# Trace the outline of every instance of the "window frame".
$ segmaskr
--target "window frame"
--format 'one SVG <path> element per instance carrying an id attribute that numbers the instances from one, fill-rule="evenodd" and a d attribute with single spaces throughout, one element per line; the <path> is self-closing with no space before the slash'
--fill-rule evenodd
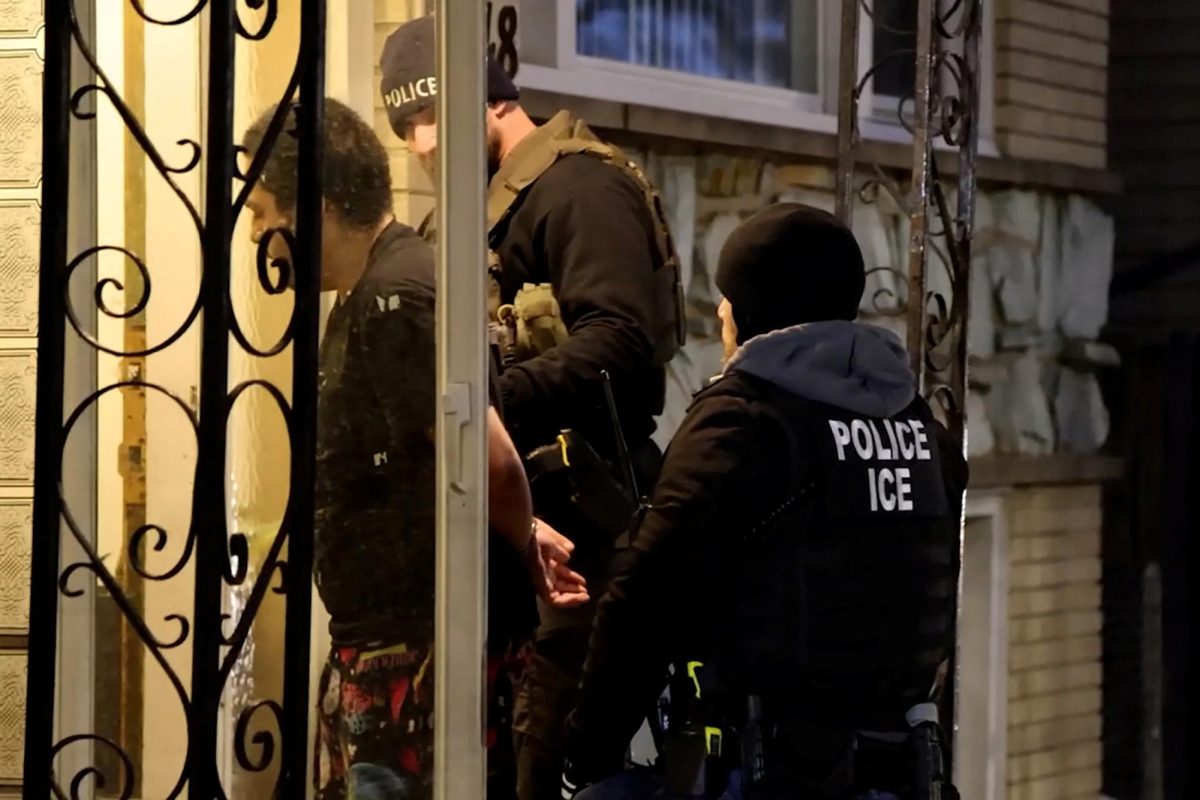
<path id="1" fill-rule="evenodd" d="M 552 12 L 542 18 L 523 13 L 517 42 L 522 58 L 516 78 L 519 87 L 558 94 L 816 132 L 834 134 L 837 129 L 840 0 L 817 0 L 817 93 L 810 93 L 702 76 L 679 71 L 582 55 L 577 52 L 576 0 L 540 0 Z M 860 130 L 865 140 L 906 143 L 912 138 L 895 117 L 897 99 L 877 97 L 869 80 L 860 99 Z M 993 122 L 994 89 L 993 58 L 994 28 L 992 6 L 986 4 L 981 54 L 980 153 L 996 155 Z M 873 31 L 868 14 L 862 14 L 858 42 L 860 76 L 873 62 Z M 510 0 L 513 4 L 529 6 L 530 0 Z M 948 148 L 939 138 L 934 147 Z"/>
<path id="2" fill-rule="evenodd" d="M 979 150 L 982 155 L 998 156 L 999 152 L 995 143 L 994 118 L 994 50 L 995 36 L 993 4 L 985 3 L 983 7 L 982 36 L 980 50 L 980 103 L 977 117 L 980 129 Z M 911 137 L 898 119 L 899 96 L 874 93 L 874 79 L 867 82 L 860 105 L 860 124 L 865 138 L 907 142 Z M 859 47 L 859 75 L 865 73 L 875 62 L 873 30 L 870 25 L 871 19 L 864 11 L 861 16 Z M 936 149 L 951 149 L 940 136 L 933 141 Z M 820 0 L 827 4 L 837 4 L 838 0 Z M 936 74 L 933 80 L 940 80 Z"/>

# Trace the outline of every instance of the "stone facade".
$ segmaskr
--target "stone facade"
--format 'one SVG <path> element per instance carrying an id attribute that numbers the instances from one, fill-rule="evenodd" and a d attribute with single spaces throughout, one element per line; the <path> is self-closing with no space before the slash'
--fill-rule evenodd
<path id="1" fill-rule="evenodd" d="M 1117 363 L 1116 351 L 1096 341 L 1106 317 L 1114 238 L 1112 218 L 1083 196 L 983 187 L 979 190 L 971 281 L 971 393 L 967 400 L 969 454 L 974 458 L 994 454 L 1047 455 L 1058 453 L 1091 454 L 1099 451 L 1108 436 L 1109 420 L 1095 372 Z M 834 173 L 827 164 L 739 154 L 726 148 L 689 146 L 681 155 L 680 144 L 617 139 L 643 165 L 662 192 L 682 262 L 689 317 L 689 343 L 670 366 L 667 403 L 657 437 L 664 446 L 681 421 L 693 393 L 720 370 L 721 348 L 715 313 L 720 297 L 711 278 L 723 241 L 742 219 L 775 200 L 796 200 L 833 210 Z M 853 223 L 869 268 L 907 269 L 907 218 L 882 190 L 870 204 L 858 204 Z M 375 126 L 391 155 L 398 217 L 417 225 L 433 206 L 433 187 L 387 124 L 380 100 L 376 97 Z M 871 273 L 861 307 L 864 318 L 904 335 L 904 321 L 898 310 L 905 287 L 895 274 L 881 270 Z M 375 0 L 375 50 L 395 27 L 420 11 L 420 0 Z M 1005 25 L 1022 31 L 1029 2 L 1006 4 Z M 930 286 L 949 294 L 946 272 L 933 260 L 929 272 Z M 1083 9 L 1103 19 L 1106 8 Z"/>
<path id="2" fill-rule="evenodd" d="M 1113 230 L 1111 218 L 1083 196 L 982 188 L 978 195 L 977 229 L 972 266 L 970 345 L 972 393 L 968 405 L 970 455 L 977 457 L 992 454 L 1048 455 L 1059 452 L 1086 454 L 1098 452 L 1108 435 L 1109 421 L 1095 372 L 1116 362 L 1116 352 L 1096 341 L 1107 314 L 1107 295 L 1112 266 Z M 665 442 L 681 420 L 691 394 L 720 369 L 721 349 L 715 311 L 720 298 L 712 279 L 720 249 L 729 233 L 748 215 L 774 201 L 793 200 L 833 210 L 834 173 L 828 167 L 722 154 L 671 155 L 625 143 L 644 164 L 663 194 L 682 262 L 689 312 L 689 344 L 671 365 L 668 405 L 660 424 L 660 438 Z M 906 270 L 908 221 L 882 190 L 870 202 L 857 205 L 852 223 L 871 273 L 861 307 L 862 318 L 903 335 L 904 280 L 883 268 Z M 949 277 L 936 259 L 930 259 L 929 285 L 948 294 Z"/>

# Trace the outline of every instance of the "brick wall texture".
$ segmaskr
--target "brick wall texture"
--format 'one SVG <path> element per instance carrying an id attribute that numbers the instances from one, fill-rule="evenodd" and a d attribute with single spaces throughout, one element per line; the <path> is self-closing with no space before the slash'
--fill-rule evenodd
<path id="1" fill-rule="evenodd" d="M 1008 732 L 1008 793 L 1010 800 L 1059 800 L 1098 796 L 1101 786 L 1101 693 L 1100 490 L 1095 486 L 1022 488 L 1014 491 L 1007 501 L 1010 548 L 1010 630 Z"/>
<path id="2" fill-rule="evenodd" d="M 997 0 L 995 7 L 995 123 L 997 144 L 1003 154 L 1015 157 L 1064 162 L 1091 167 L 1106 166 L 1107 133 L 1106 126 L 1109 44 L 1109 0 Z"/>

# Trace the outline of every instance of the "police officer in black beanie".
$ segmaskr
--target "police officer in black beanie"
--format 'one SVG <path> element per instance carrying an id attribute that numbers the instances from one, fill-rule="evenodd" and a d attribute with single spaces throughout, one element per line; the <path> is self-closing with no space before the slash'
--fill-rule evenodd
<path id="1" fill-rule="evenodd" d="M 727 360 L 723 375 L 698 395 L 668 450 L 648 512 L 618 564 L 598 608 L 578 704 L 569 719 L 564 797 L 587 799 L 658 797 L 856 799 L 951 797 L 943 773 L 934 688 L 951 644 L 958 559 L 958 526 L 967 468 L 961 453 L 919 395 L 903 347 L 892 333 L 854 320 L 864 287 L 864 263 L 853 234 L 829 214 L 801 204 L 777 204 L 752 216 L 728 238 L 716 271 Z M 659 768 L 621 773 L 630 739 L 647 716 L 659 720 Z M 672 691 L 665 715 L 651 713 L 665 685 Z"/>
<path id="2" fill-rule="evenodd" d="M 382 78 L 380 88 L 390 125 L 399 137 L 407 139 L 412 151 L 431 174 L 434 168 L 436 140 L 434 110 L 439 89 L 436 76 L 436 27 L 434 16 L 424 16 L 403 25 L 385 40 L 380 62 Z M 487 78 L 486 95 L 489 106 L 502 107 L 519 100 L 520 94 L 512 80 L 493 56 L 487 58 Z M 489 149 L 492 144 L 489 130 Z"/>
<path id="3" fill-rule="evenodd" d="M 626 533 L 636 510 L 629 473 L 640 488 L 652 486 L 662 456 L 650 438 L 665 400 L 665 365 L 682 343 L 678 261 L 656 192 L 636 164 L 564 110 L 539 127 L 521 107 L 511 79 L 489 58 L 486 144 L 490 174 L 487 205 L 491 292 L 489 314 L 494 351 L 503 370 L 497 379 L 506 423 L 528 466 L 536 514 L 575 542 L 571 566 L 583 575 L 593 596 L 603 587 L 615 539 Z M 534 659 L 513 710 L 520 800 L 558 800 L 562 760 L 562 725 L 574 702 L 591 624 L 593 604 L 573 611 L 542 606 Z M 437 133 L 435 58 L 434 18 L 424 17 L 403 25 L 386 40 L 381 60 L 381 90 L 390 124 L 430 173 L 434 170 Z M 606 399 L 609 387 L 628 453 L 623 453 Z M 601 487 L 617 503 L 597 502 Z"/>

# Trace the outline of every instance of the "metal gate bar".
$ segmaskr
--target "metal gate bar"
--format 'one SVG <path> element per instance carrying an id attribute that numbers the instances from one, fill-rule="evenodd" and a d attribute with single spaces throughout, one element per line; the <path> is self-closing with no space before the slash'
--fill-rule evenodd
<path id="1" fill-rule="evenodd" d="M 38 359 L 35 434 L 34 500 L 32 513 L 31 574 L 28 668 L 23 776 L 26 797 L 50 797 L 51 749 L 54 743 L 55 673 L 57 667 L 59 538 L 63 444 L 62 420 L 64 395 L 65 329 L 62 306 L 66 285 L 67 240 L 70 134 L 71 24 L 69 0 L 45 0 L 45 69 L 43 78 L 42 181 L 42 208 L 51 210 L 43 215 L 40 246 Z"/>
<path id="2" fill-rule="evenodd" d="M 301 0 L 301 42 L 295 69 L 265 140 L 245 174 L 237 167 L 234 124 L 235 50 L 239 39 L 262 40 L 273 33 L 280 0 L 196 0 L 188 10 L 168 20 L 151 16 L 139 0 L 128 0 L 138 15 L 150 26 L 207 25 L 209 62 L 206 142 L 178 141 L 189 157 L 179 166 L 166 160 L 106 75 L 76 14 L 76 0 L 46 0 L 46 61 L 43 102 L 43 170 L 37 402 L 29 668 L 24 771 L 26 798 L 76 797 L 87 791 L 87 780 L 125 798 L 134 787 L 133 763 L 118 743 L 89 731 L 56 739 L 59 598 L 81 597 L 80 580 L 99 580 L 174 689 L 187 720 L 187 757 L 170 795 L 209 799 L 226 797 L 218 766 L 218 720 L 222 694 L 267 591 L 288 594 L 283 698 L 260 700 L 240 712 L 232 745 L 238 764 L 251 773 L 279 767 L 275 796 L 304 797 L 308 756 L 307 723 L 320 236 L 325 0 Z M 157 637 L 106 566 L 62 497 L 63 447 L 72 428 L 106 393 L 132 387 L 165 396 L 187 417 L 198 437 L 192 516 L 179 560 L 165 570 L 149 570 L 140 552 L 152 533 L 156 550 L 167 544 L 168 531 L 151 523 L 126 533 L 128 566 L 144 581 L 168 582 L 191 564 L 195 572 L 192 618 L 169 616 L 180 632 L 170 641 Z M 77 268 L 104 251 L 116 251 L 131 261 L 143 278 L 140 294 L 118 310 L 105 304 L 104 290 L 125 288 L 111 280 L 98 281 L 94 293 L 97 312 L 118 320 L 142 311 L 150 300 L 152 270 L 138 253 L 100 242 L 77 253 L 68 253 L 68 201 L 71 190 L 69 130 L 73 120 L 94 120 L 100 103 L 109 104 L 194 222 L 204 261 L 199 294 L 184 323 L 162 341 L 129 353 L 106 345 L 81 325 L 66 288 Z M 226 464 L 227 418 L 238 397 L 250 388 L 262 388 L 278 403 L 289 432 L 292 489 L 283 517 L 231 635 L 223 634 L 222 599 L 227 589 L 246 582 L 247 536 L 226 530 Z M 281 340 L 265 351 L 247 341 L 230 302 L 231 239 L 238 215 L 271 147 L 280 135 L 297 136 L 300 154 L 297 232 L 268 231 L 257 252 L 259 282 L 269 295 L 296 288 L 293 318 Z M 66 326 L 97 352 L 137 358 L 168 349 L 203 319 L 199 415 L 166 388 L 134 376 L 97 388 L 73 409 L 63 409 Z M 292 347 L 293 376 L 291 405 L 280 388 L 259 379 L 228 387 L 230 335 L 251 355 L 268 358 Z M 81 742 L 114 752 L 122 774 L 105 776 L 95 762 L 70 775 L 53 775 L 55 757 Z M 172 177 L 198 169 L 205 156 L 205 213 L 203 218 Z M 163 654 L 191 640 L 192 684 L 186 688 Z M 72 91 L 71 60 L 76 50 L 95 74 Z M 277 233 L 289 241 L 291 258 L 281 263 L 268 257 L 267 245 Z M 81 547 L 83 560 L 60 565 L 64 531 Z M 250 733 L 250 719 L 266 708 L 279 731 Z M 247 26 L 242 16 L 248 9 L 261 11 L 257 28 Z M 295 126 L 284 130 L 293 105 Z M 244 183 L 235 199 L 234 178 Z"/>
<path id="3" fill-rule="evenodd" d="M 875 267 L 892 273 L 908 287 L 906 297 L 897 298 L 906 320 L 906 347 L 923 395 L 940 410 L 949 430 L 967 451 L 966 402 L 968 387 L 968 338 L 971 248 L 974 228 L 979 109 L 980 47 L 985 0 L 917 0 L 915 31 L 916 78 L 910 97 L 901 99 L 897 121 L 912 134 L 912 168 L 907 192 L 903 191 L 891 175 L 876 164 L 866 164 L 874 174 L 861 182 L 858 177 L 859 122 L 863 115 L 859 100 L 882 63 L 905 53 L 874 53 L 869 67 L 860 77 L 857 54 L 861 14 L 878 25 L 874 11 L 879 0 L 842 0 L 836 213 L 847 225 L 851 224 L 855 199 L 865 187 L 886 188 L 909 219 L 908 262 L 905 273 L 888 264 Z M 939 174 L 935 142 L 940 139 L 958 154 L 957 204 L 952 213 Z M 952 648 L 949 691 L 944 692 L 943 717 L 953 724 L 957 676 Z M 929 290 L 930 255 L 946 275 L 952 296 Z"/>

